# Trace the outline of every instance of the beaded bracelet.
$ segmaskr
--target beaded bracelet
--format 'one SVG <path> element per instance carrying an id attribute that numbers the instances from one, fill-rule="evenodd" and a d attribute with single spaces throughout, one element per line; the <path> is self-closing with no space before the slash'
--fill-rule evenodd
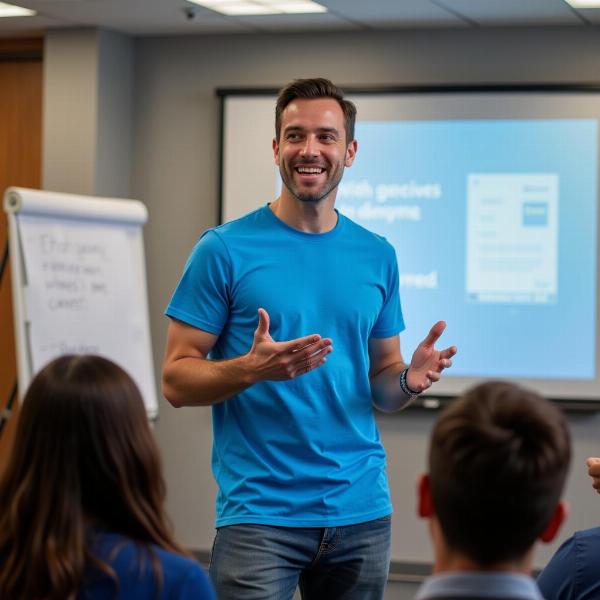
<path id="1" fill-rule="evenodd" d="M 407 381 L 407 377 L 408 367 L 401 372 L 400 377 L 400 386 L 403 392 L 408 396 L 417 396 L 422 392 L 412 390 L 408 385 Z"/>

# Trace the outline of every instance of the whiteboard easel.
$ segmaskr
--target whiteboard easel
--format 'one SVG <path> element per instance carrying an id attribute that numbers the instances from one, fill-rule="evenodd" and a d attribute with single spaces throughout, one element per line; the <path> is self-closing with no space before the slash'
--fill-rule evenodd
<path id="1" fill-rule="evenodd" d="M 142 228 L 147 219 L 147 210 L 140 201 L 90 197 L 12 187 L 5 192 L 4 206 L 8 219 L 19 394 L 21 399 L 33 376 L 48 362 L 59 355 L 87 353 L 103 355 L 123 367 L 135 380 L 142 393 L 149 418 L 157 416 L 157 403 L 151 345 Z"/>

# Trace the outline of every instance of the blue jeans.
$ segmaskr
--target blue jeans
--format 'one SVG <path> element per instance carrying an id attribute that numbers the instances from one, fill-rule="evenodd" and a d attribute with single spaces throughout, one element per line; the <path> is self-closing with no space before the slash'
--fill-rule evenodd
<path id="1" fill-rule="evenodd" d="M 214 542 L 209 569 L 219 600 L 291 600 L 298 585 L 304 600 L 382 600 L 389 570 L 391 534 L 391 517 L 386 517 L 356 525 L 328 528 L 295 528 L 248 524 L 235 525 L 218 528 Z"/>

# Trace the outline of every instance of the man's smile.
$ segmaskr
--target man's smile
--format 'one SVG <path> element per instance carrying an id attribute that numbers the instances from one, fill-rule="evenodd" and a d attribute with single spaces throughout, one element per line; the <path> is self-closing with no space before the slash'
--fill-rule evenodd
<path id="1" fill-rule="evenodd" d="M 298 173 L 305 174 L 318 174 L 323 173 L 324 169 L 320 167 L 315 167 L 297 166 L 299 167 L 295 167 L 295 168 Z"/>

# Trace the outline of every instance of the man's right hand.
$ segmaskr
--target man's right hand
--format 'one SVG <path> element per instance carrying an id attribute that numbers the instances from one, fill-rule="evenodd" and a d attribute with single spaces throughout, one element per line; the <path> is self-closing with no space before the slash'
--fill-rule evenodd
<path id="1" fill-rule="evenodd" d="M 284 342 L 275 342 L 269 332 L 269 315 L 263 308 L 258 310 L 259 321 L 250 350 L 245 354 L 224 360 L 210 360 L 208 355 L 219 337 L 172 318 L 169 324 L 163 371 L 162 386 L 164 396 L 175 407 L 185 406 L 212 405 L 222 402 L 257 382 L 267 380 L 288 380 L 302 375 L 323 365 L 327 356 L 332 350 L 332 340 L 315 334 Z"/>
<path id="2" fill-rule="evenodd" d="M 596 457 L 589 457 L 586 462 L 588 467 L 588 473 L 592 479 L 592 485 L 597 492 L 600 493 L 600 458 Z"/>
<path id="3" fill-rule="evenodd" d="M 258 308 L 259 322 L 254 334 L 254 338 L 252 346 L 246 357 L 252 366 L 257 381 L 264 380 L 289 380 L 309 372 L 323 365 L 326 361 L 326 355 L 333 351 L 331 338 L 322 338 L 318 333 L 283 342 L 275 342 L 269 333 L 270 319 L 266 309 Z"/>

